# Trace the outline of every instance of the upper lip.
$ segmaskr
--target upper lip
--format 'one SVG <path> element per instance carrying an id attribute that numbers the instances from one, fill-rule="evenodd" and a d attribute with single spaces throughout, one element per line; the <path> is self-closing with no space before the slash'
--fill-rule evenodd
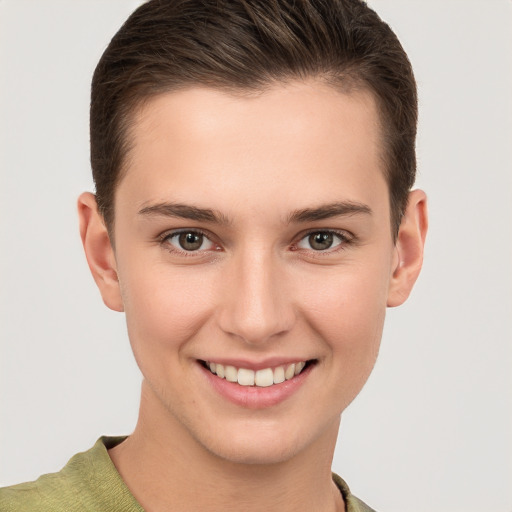
<path id="1" fill-rule="evenodd" d="M 300 356 L 294 357 L 290 357 L 272 357 L 257 361 L 240 358 L 226 358 L 216 357 L 201 359 L 200 361 L 212 363 L 221 364 L 224 366 L 232 366 L 238 368 L 250 369 L 255 371 L 268 368 L 273 368 L 303 361 L 305 362 L 313 359 L 308 357 L 305 358 Z"/>

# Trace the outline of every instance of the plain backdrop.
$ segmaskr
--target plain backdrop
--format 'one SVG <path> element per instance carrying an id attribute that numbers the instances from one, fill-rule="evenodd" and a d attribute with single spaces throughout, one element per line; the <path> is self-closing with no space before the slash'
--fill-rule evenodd
<path id="1" fill-rule="evenodd" d="M 420 93 L 420 122 L 418 142 L 419 185 L 428 192 L 431 218 L 424 269 L 409 302 L 389 312 L 379 360 L 366 388 L 344 414 L 333 466 L 349 483 L 355 493 L 381 512 L 512 512 L 512 4 L 511 0 L 372 0 L 371 4 L 398 34 L 415 68 Z M 131 354 L 122 314 L 111 312 L 103 305 L 86 265 L 78 235 L 75 202 L 80 191 L 92 188 L 88 156 L 88 117 L 89 85 L 94 67 L 109 40 L 138 2 L 131 0 L 0 0 L 0 486 L 33 479 L 42 473 L 59 470 L 75 452 L 88 449 L 101 434 L 128 434 L 135 426 L 141 377 Z"/>

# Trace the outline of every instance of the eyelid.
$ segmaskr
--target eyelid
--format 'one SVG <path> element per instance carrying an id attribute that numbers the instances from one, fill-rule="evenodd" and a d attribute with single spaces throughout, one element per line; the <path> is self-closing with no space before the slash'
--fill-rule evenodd
<path id="1" fill-rule="evenodd" d="M 198 256 L 203 255 L 208 252 L 220 250 L 220 244 L 214 240 L 215 237 L 209 232 L 203 229 L 194 227 L 195 228 L 178 228 L 165 231 L 156 237 L 158 241 L 161 245 L 168 244 L 165 248 L 168 251 L 172 253 L 189 257 L 192 256 Z M 206 249 L 194 251 L 187 251 L 176 247 L 169 242 L 170 239 L 183 233 L 192 233 L 199 234 L 206 238 L 215 247 L 212 249 Z"/>
<path id="2" fill-rule="evenodd" d="M 354 244 L 357 240 L 356 236 L 346 230 L 328 228 L 322 229 L 317 228 L 315 229 L 310 229 L 299 234 L 291 245 L 289 250 L 296 251 L 302 250 L 310 253 L 315 256 L 321 257 L 327 255 L 346 249 L 348 245 Z M 298 247 L 298 243 L 314 233 L 330 233 L 340 238 L 341 242 L 332 248 L 324 250 L 304 249 Z M 195 227 L 189 228 L 184 228 L 168 229 L 157 236 L 157 241 L 163 246 L 169 239 L 182 233 L 196 233 L 202 235 L 214 245 L 213 251 L 218 251 L 222 250 L 221 244 L 216 240 L 216 236 L 204 229 Z M 192 251 L 182 250 L 168 243 L 165 249 L 172 253 L 185 256 L 199 256 L 212 251 L 211 249 Z"/>
<path id="3" fill-rule="evenodd" d="M 311 229 L 298 235 L 295 242 L 292 244 L 291 248 L 293 251 L 302 250 L 310 252 L 317 256 L 332 254 L 340 250 L 344 250 L 347 246 L 355 242 L 356 238 L 353 234 L 345 230 L 325 228 L 325 229 L 319 228 L 321 229 Z M 339 244 L 331 248 L 325 250 L 303 249 L 298 247 L 298 244 L 306 238 L 317 233 L 328 233 L 337 236 L 341 241 Z"/>

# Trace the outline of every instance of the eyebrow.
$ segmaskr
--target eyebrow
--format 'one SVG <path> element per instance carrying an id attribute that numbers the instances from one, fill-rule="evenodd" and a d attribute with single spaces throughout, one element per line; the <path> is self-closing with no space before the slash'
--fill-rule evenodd
<path id="1" fill-rule="evenodd" d="M 196 221 L 227 225 L 231 223 L 230 219 L 220 212 L 208 208 L 204 208 L 178 203 L 169 203 L 165 202 L 143 207 L 138 213 L 143 216 L 158 216 L 187 219 Z M 362 203 L 348 201 L 331 203 L 317 207 L 297 210 L 288 215 L 287 224 L 317 221 L 339 216 L 349 216 L 359 214 L 371 215 L 372 211 L 370 207 Z"/>
<path id="2" fill-rule="evenodd" d="M 372 211 L 369 206 L 358 202 L 345 201 L 341 202 L 336 202 L 324 205 L 314 208 L 309 208 L 293 211 L 288 218 L 288 223 L 296 223 L 317 221 L 339 216 L 349 216 L 359 214 L 371 215 Z"/>
<path id="3" fill-rule="evenodd" d="M 228 218 L 223 214 L 214 210 L 178 203 L 158 203 L 153 205 L 143 207 L 138 213 L 144 216 L 159 216 L 185 219 L 220 224 L 229 224 L 230 222 Z"/>

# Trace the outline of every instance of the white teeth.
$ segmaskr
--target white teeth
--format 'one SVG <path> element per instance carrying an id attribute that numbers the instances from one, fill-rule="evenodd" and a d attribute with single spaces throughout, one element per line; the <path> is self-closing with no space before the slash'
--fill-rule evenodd
<path id="1" fill-rule="evenodd" d="M 241 368 L 238 371 L 238 384 L 242 385 L 243 386 L 253 386 L 255 382 L 255 373 L 253 370 Z"/>
<path id="2" fill-rule="evenodd" d="M 255 373 L 255 382 L 256 386 L 262 387 L 266 387 L 270 386 L 274 384 L 273 372 L 271 368 L 259 370 Z"/>
<path id="3" fill-rule="evenodd" d="M 216 373 L 220 378 L 224 378 L 225 376 L 225 370 L 223 365 L 219 364 L 217 364 L 216 367 Z"/>
<path id="4" fill-rule="evenodd" d="M 285 374 L 284 367 L 281 366 L 276 368 L 275 369 L 273 373 L 273 378 L 274 384 L 276 384 L 281 383 L 285 381 Z"/>
<path id="5" fill-rule="evenodd" d="M 238 380 L 238 372 L 236 368 L 232 366 L 227 366 L 224 368 L 225 372 L 225 377 L 227 381 L 232 382 L 237 382 Z"/>
<path id="6" fill-rule="evenodd" d="M 291 364 L 286 368 L 285 373 L 285 378 L 286 380 L 290 380 L 295 374 L 295 364 Z"/>
<path id="7" fill-rule="evenodd" d="M 244 386 L 268 387 L 274 384 L 279 384 L 294 377 L 302 372 L 306 364 L 305 360 L 284 366 L 280 366 L 273 368 L 267 368 L 255 371 L 249 369 L 241 368 L 237 369 L 236 367 L 227 365 L 225 366 L 219 363 L 206 362 L 206 366 L 215 374 L 220 378 L 224 378 L 228 381 L 234 383 Z"/>

